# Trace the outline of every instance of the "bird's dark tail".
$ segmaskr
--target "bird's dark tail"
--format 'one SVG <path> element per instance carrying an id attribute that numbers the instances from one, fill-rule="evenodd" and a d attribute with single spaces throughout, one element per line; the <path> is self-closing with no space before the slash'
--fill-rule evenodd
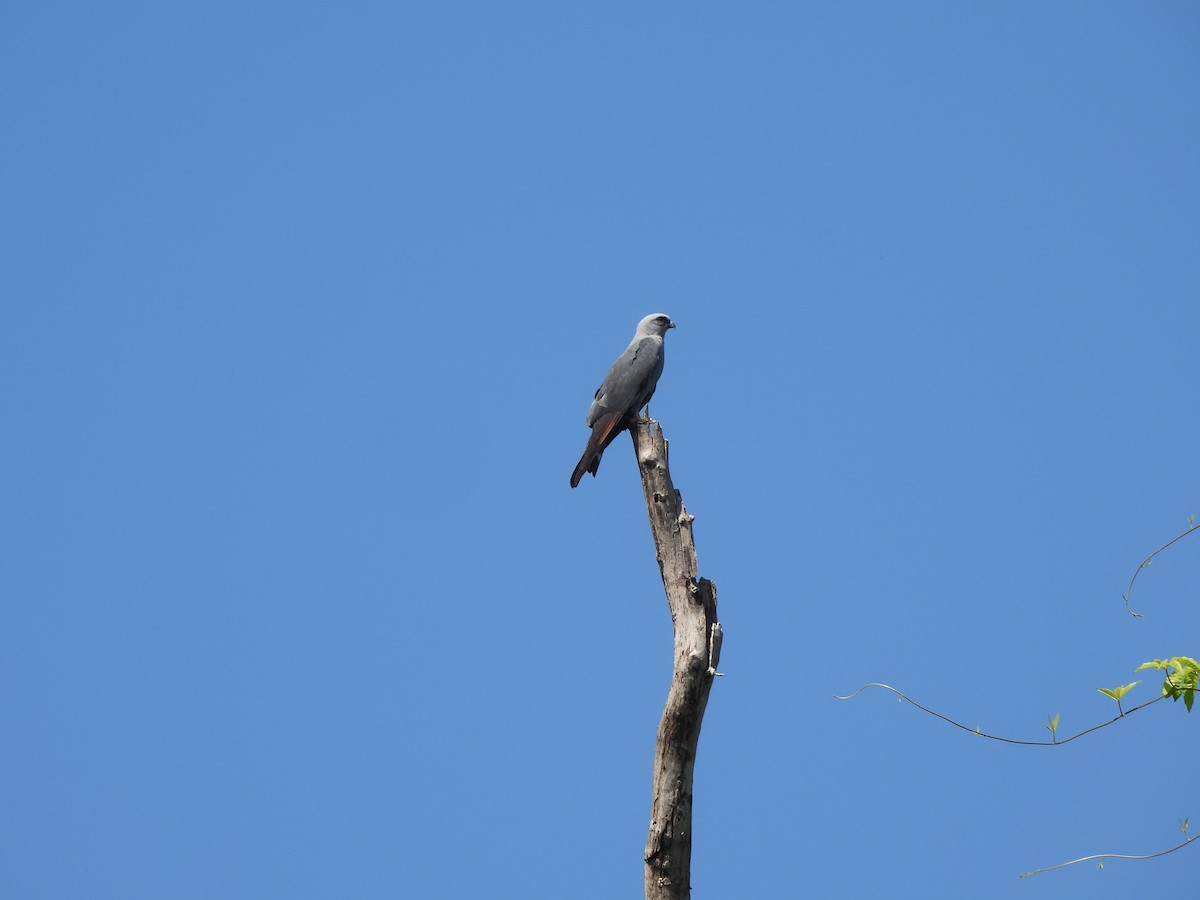
<path id="1" fill-rule="evenodd" d="M 603 453 L 621 431 L 628 427 L 632 419 L 615 413 L 611 413 L 595 422 L 584 453 L 572 474 L 570 483 L 572 488 L 576 488 L 586 471 L 595 476 Z"/>
<path id="2" fill-rule="evenodd" d="M 595 433 L 589 439 L 584 453 L 574 470 L 571 477 L 570 484 L 571 488 L 577 487 L 585 473 L 589 472 L 594 476 L 596 475 L 602 455 L 603 449 L 598 446 Z"/>

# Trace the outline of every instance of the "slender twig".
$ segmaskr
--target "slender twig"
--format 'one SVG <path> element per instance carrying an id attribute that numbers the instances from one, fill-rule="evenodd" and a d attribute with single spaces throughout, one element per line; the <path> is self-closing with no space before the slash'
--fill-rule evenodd
<path id="1" fill-rule="evenodd" d="M 1200 834 L 1186 839 L 1180 844 L 1157 853 L 1142 855 L 1110 854 L 1098 854 L 1087 856 L 1045 868 L 1022 873 L 1019 877 L 1023 878 L 1062 868 L 1086 861 L 1109 859 L 1145 860 L 1157 858 L 1171 853 L 1200 839 Z"/>
<path id="2" fill-rule="evenodd" d="M 835 695 L 835 699 L 846 700 L 852 699 L 870 687 L 879 687 L 890 691 L 919 709 L 958 728 L 980 737 L 1006 743 L 1028 746 L 1060 746 L 1099 729 L 1110 725 L 1122 718 L 1163 699 L 1165 695 L 1160 695 L 1125 712 L 1110 720 L 1091 727 L 1064 739 L 1051 741 L 1030 741 L 1014 739 L 985 733 L 976 728 L 972 728 L 924 706 L 894 687 L 881 683 L 868 683 L 850 695 L 845 696 Z"/>
<path id="3" fill-rule="evenodd" d="M 1142 617 L 1142 614 L 1134 612 L 1130 606 L 1129 598 L 1135 581 L 1142 570 L 1149 566 L 1156 555 L 1196 530 L 1200 530 L 1200 524 L 1195 524 L 1151 553 L 1137 568 L 1134 572 L 1123 598 L 1128 612 L 1135 617 Z"/>

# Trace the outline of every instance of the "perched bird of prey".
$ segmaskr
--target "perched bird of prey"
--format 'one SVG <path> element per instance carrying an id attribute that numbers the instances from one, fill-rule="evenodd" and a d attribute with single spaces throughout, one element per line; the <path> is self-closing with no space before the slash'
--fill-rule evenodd
<path id="1" fill-rule="evenodd" d="M 676 326 L 666 314 L 656 313 L 641 319 L 631 343 L 612 366 L 597 391 L 586 416 L 586 422 L 591 432 L 586 448 L 571 477 L 570 486 L 575 489 L 585 472 L 597 473 L 603 452 L 620 433 L 632 424 L 653 395 L 664 365 L 664 338 L 666 331 Z"/>

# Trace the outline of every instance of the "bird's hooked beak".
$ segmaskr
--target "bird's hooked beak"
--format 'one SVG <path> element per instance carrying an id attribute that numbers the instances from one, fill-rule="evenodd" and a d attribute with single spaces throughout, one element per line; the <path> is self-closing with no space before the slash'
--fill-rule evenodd
<path id="1" fill-rule="evenodd" d="M 676 323 L 672 320 L 668 326 L 668 330 L 676 327 Z"/>

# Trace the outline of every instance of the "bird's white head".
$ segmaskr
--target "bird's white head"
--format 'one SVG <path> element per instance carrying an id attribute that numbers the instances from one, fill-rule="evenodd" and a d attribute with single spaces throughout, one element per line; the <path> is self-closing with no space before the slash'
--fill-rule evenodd
<path id="1" fill-rule="evenodd" d="M 649 336 L 665 336 L 666 330 L 676 327 L 674 322 L 666 314 L 656 313 L 645 317 L 638 324 L 635 338 Z"/>

